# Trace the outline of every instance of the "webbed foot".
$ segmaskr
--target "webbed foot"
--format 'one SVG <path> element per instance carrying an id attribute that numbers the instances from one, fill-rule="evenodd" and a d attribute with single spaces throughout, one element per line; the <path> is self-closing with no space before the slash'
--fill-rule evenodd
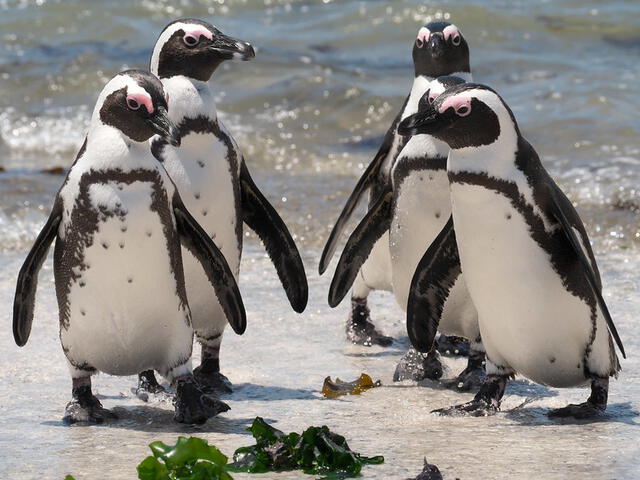
<path id="1" fill-rule="evenodd" d="M 478 417 L 483 416 L 490 416 L 495 414 L 500 408 L 493 403 L 489 403 L 483 400 L 474 399 L 472 401 L 462 404 L 434 410 L 430 413 L 435 413 L 442 416 L 474 416 Z"/>
<path id="2" fill-rule="evenodd" d="M 438 380 L 443 374 L 443 367 L 438 352 L 434 349 L 427 354 L 419 352 L 411 347 L 400 360 L 394 373 L 393 381 L 411 380 L 418 381 L 425 379 Z"/>
<path id="3" fill-rule="evenodd" d="M 195 380 L 202 391 L 206 393 L 213 393 L 224 394 L 233 392 L 232 383 L 226 376 L 219 372 L 212 372 L 203 370 L 202 365 L 193 370 L 193 375 Z"/>
<path id="4" fill-rule="evenodd" d="M 606 409 L 608 397 L 608 390 L 609 378 L 594 378 L 591 383 L 591 394 L 589 398 L 586 402 L 579 404 L 571 404 L 562 408 L 552 410 L 547 414 L 549 418 L 563 418 L 586 419 L 596 418 L 603 415 Z"/>
<path id="5" fill-rule="evenodd" d="M 469 358 L 467 366 L 455 379 L 443 382 L 443 387 L 461 392 L 466 392 L 480 389 L 486 377 L 485 356 L 483 352 L 471 351 L 469 355 Z"/>
<path id="6" fill-rule="evenodd" d="M 346 334 L 348 341 L 355 345 L 372 346 L 372 345 L 389 346 L 393 343 L 393 338 L 381 334 L 370 320 L 370 312 L 366 304 L 366 299 L 361 300 L 352 298 L 352 310 L 346 326 Z"/>
<path id="7" fill-rule="evenodd" d="M 589 401 L 579 404 L 571 404 L 564 407 L 552 410 L 546 414 L 550 418 L 564 418 L 587 419 L 599 417 L 604 414 L 606 408 L 599 405 L 595 405 L 588 402 Z"/>
<path id="8" fill-rule="evenodd" d="M 90 385 L 84 385 L 72 389 L 73 400 L 66 405 L 63 421 L 66 425 L 77 424 L 89 425 L 96 424 L 100 424 L 118 419 L 117 415 L 111 411 L 102 407 L 101 402 L 92 394 Z"/>
<path id="9" fill-rule="evenodd" d="M 172 397 L 171 396 L 164 387 L 158 383 L 153 370 L 148 370 L 140 373 L 138 376 L 138 387 L 131 390 L 141 401 L 148 402 L 150 397 L 160 397 L 160 399 L 165 400 Z"/>
<path id="10" fill-rule="evenodd" d="M 228 405 L 214 396 L 204 393 L 195 382 L 190 374 L 187 378 L 177 381 L 176 394 L 174 401 L 175 411 L 174 420 L 180 423 L 191 424 L 204 424 L 208 419 L 217 415 L 230 409 Z"/>
<path id="11" fill-rule="evenodd" d="M 499 409 L 501 400 L 504 394 L 506 384 L 511 374 L 503 375 L 487 375 L 479 391 L 472 401 L 466 403 L 432 411 L 434 413 L 444 416 L 487 416 L 494 415 Z"/>
<path id="12" fill-rule="evenodd" d="M 437 349 L 442 355 L 451 356 L 468 356 L 470 352 L 470 344 L 465 338 L 456 336 L 449 336 L 441 334 L 437 340 Z"/>

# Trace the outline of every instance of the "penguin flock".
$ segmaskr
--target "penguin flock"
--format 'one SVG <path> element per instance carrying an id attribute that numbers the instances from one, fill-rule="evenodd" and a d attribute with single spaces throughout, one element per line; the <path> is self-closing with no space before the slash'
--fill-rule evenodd
<path id="1" fill-rule="evenodd" d="M 615 346 L 625 356 L 624 347 L 603 298 L 598 268 L 583 224 L 574 207 L 545 170 L 535 150 L 522 135 L 512 111 L 493 88 L 472 82 L 469 47 L 459 27 L 447 22 L 432 22 L 420 28 L 413 42 L 414 81 L 406 100 L 389 128 L 376 155 L 359 180 L 337 220 L 320 258 L 319 273 L 326 272 L 359 202 L 368 193 L 368 211 L 346 241 L 329 287 L 328 304 L 335 308 L 351 289 L 351 307 L 346 326 L 347 340 L 360 345 L 391 345 L 393 339 L 380 333 L 371 320 L 366 296 L 373 290 L 389 290 L 405 313 L 411 346 L 396 368 L 394 379 L 441 379 L 443 368 L 436 338 L 460 337 L 470 346 L 466 369 L 442 385 L 460 391 L 477 391 L 472 401 L 434 411 L 442 415 L 492 415 L 498 411 L 508 381 L 518 374 L 550 387 L 591 386 L 587 401 L 548 412 L 551 417 L 592 418 L 606 410 L 610 377 L 616 377 L 621 369 Z M 301 256 L 284 222 L 253 181 L 240 148 L 218 116 L 208 81 L 225 60 L 252 60 L 256 55 L 250 43 L 230 37 L 202 19 L 179 19 L 165 26 L 153 48 L 149 70 L 126 70 L 109 80 L 98 97 L 85 141 L 54 200 L 50 215 L 18 273 L 13 313 L 13 334 L 18 347 L 27 344 L 33 322 L 38 274 L 54 241 L 54 278 L 59 311 L 60 339 L 72 379 L 72 398 L 64 411 L 64 423 L 94 424 L 117 419 L 93 394 L 91 376 L 99 372 L 115 375 L 139 375 L 134 392 L 143 401 L 151 395 L 170 395 L 155 377 L 156 371 L 172 385 L 176 422 L 199 425 L 230 408 L 217 395 L 232 392 L 232 384 L 220 369 L 220 346 L 227 322 L 239 336 L 246 330 L 247 319 L 238 283 L 244 225 L 255 231 L 265 246 L 293 310 L 302 314 L 308 302 L 308 282 Z M 193 338 L 201 347 L 201 364 L 192 369 Z"/>

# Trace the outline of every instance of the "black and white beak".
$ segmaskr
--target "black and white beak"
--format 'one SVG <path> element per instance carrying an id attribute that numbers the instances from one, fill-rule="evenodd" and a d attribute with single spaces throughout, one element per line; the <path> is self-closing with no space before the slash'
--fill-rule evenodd
<path id="1" fill-rule="evenodd" d="M 157 134 L 173 146 L 180 146 L 180 138 L 176 128 L 169 119 L 167 111 L 165 107 L 158 105 L 154 112 L 146 121 L 155 133 Z"/>
<path id="2" fill-rule="evenodd" d="M 220 32 L 217 32 L 208 48 L 211 52 L 216 54 L 216 56 L 221 57 L 226 60 L 231 60 L 233 59 L 245 61 L 251 60 L 255 57 L 255 53 L 254 49 L 250 43 L 228 36 Z"/>

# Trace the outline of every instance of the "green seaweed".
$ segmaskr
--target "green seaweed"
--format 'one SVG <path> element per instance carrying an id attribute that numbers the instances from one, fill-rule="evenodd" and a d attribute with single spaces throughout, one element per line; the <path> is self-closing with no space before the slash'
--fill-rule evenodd
<path id="1" fill-rule="evenodd" d="M 238 448 L 233 455 L 234 462 L 227 467 L 229 471 L 237 472 L 260 473 L 301 469 L 305 474 L 324 475 L 326 479 L 339 479 L 359 476 L 363 464 L 381 464 L 384 460 L 383 456 L 366 457 L 352 451 L 343 436 L 330 431 L 327 426 L 317 427 L 313 426 L 308 428 L 301 434 L 293 432 L 288 434 L 268 425 L 261 417 L 257 417 L 247 430 L 252 433 L 257 445 Z"/>
<path id="2" fill-rule="evenodd" d="M 149 445 L 153 455 L 144 459 L 137 467 L 138 476 L 139 480 L 234 480 L 227 471 L 227 462 L 228 458 L 215 447 L 208 444 L 206 440 L 195 437 L 179 437 L 177 443 L 171 446 L 159 441 L 154 442 Z"/>

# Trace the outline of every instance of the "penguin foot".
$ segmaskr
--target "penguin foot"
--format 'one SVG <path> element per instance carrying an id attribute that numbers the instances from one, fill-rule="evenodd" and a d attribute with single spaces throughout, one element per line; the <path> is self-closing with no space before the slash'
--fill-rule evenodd
<path id="1" fill-rule="evenodd" d="M 474 399 L 475 400 L 462 404 L 435 410 L 431 412 L 442 416 L 472 416 L 476 417 L 489 416 L 496 414 L 499 409 L 493 402 L 489 403 L 483 400 Z"/>
<path id="2" fill-rule="evenodd" d="M 435 349 L 427 354 L 419 352 L 411 347 L 402 357 L 396 367 L 393 378 L 393 381 L 411 380 L 418 381 L 425 379 L 438 380 L 443 374 L 443 367 L 438 353 Z"/>
<path id="3" fill-rule="evenodd" d="M 376 329 L 374 324 L 370 320 L 370 312 L 365 299 L 360 299 L 352 298 L 351 305 L 351 312 L 346 327 L 346 336 L 348 341 L 355 345 L 361 345 L 366 346 L 379 345 L 384 347 L 389 346 L 393 343 L 393 338 L 388 336 L 384 336 Z"/>
<path id="4" fill-rule="evenodd" d="M 466 367 L 455 379 L 443 382 L 443 387 L 461 392 L 475 391 L 479 390 L 484 383 L 486 376 L 485 356 L 484 352 L 473 350 L 471 350 L 469 354 L 468 362 Z"/>
<path id="5" fill-rule="evenodd" d="M 161 400 L 165 400 L 172 397 L 170 395 L 164 387 L 158 383 L 153 370 L 146 370 L 148 371 L 141 372 L 138 377 L 138 387 L 131 390 L 141 401 L 148 402 L 150 397 L 160 397 Z"/>
<path id="6" fill-rule="evenodd" d="M 84 391 L 78 392 L 74 391 L 74 399 L 66 405 L 65 412 L 62 422 L 68 425 L 77 424 L 87 425 L 100 424 L 118 419 L 117 415 L 111 411 L 102 407 L 101 403 L 96 397 L 92 395 L 90 389 L 86 392 Z"/>
<path id="7" fill-rule="evenodd" d="M 379 345 L 384 347 L 389 346 L 393 343 L 393 338 L 388 336 L 383 335 L 376 329 L 374 324 L 368 321 L 362 322 L 358 322 L 348 321 L 346 328 L 346 334 L 348 341 L 355 345 L 370 346 L 375 345 Z"/>
<path id="8" fill-rule="evenodd" d="M 586 419 L 596 418 L 603 415 L 607 407 L 601 405 L 597 405 L 588 401 L 580 404 L 571 404 L 564 407 L 552 410 L 547 413 L 548 418 L 563 418 Z"/>
<path id="9" fill-rule="evenodd" d="M 437 341 L 437 348 L 440 354 L 448 356 L 468 356 L 470 352 L 470 345 L 466 338 L 441 334 Z"/>
<path id="10" fill-rule="evenodd" d="M 214 372 L 204 370 L 201 365 L 193 370 L 193 375 L 196 382 L 203 392 L 209 394 L 213 393 L 222 394 L 228 394 L 233 392 L 232 383 L 227 377 L 219 372 L 220 371 Z"/>
<path id="11" fill-rule="evenodd" d="M 466 392 L 479 390 L 483 383 L 486 377 L 485 368 L 477 368 L 470 370 L 467 368 L 454 379 L 443 382 L 443 386 L 448 389 L 454 390 L 460 392 Z"/>
<path id="12" fill-rule="evenodd" d="M 204 393 L 194 381 L 192 377 L 188 379 L 178 382 L 176 389 L 176 395 L 174 401 L 175 411 L 174 420 L 180 423 L 201 425 L 209 419 L 217 415 L 230 409 L 228 405 L 214 396 Z"/>

